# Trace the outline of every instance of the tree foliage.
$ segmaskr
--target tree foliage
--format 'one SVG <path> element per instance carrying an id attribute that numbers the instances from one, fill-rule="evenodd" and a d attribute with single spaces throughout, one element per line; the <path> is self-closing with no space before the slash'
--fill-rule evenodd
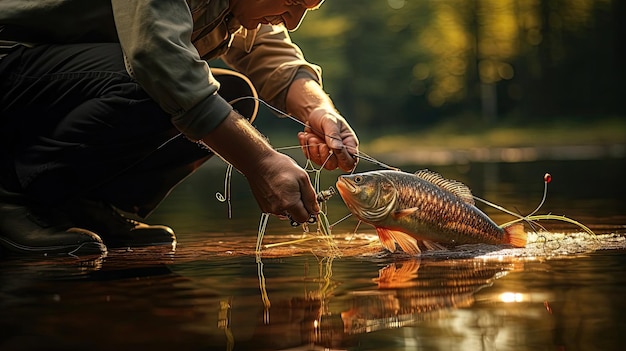
<path id="1" fill-rule="evenodd" d="M 415 128 L 456 115 L 467 114 L 482 116 L 488 122 L 517 118 L 527 122 L 551 116 L 573 116 L 624 115 L 625 76 L 622 64 L 626 59 L 623 40 L 625 29 L 617 15 L 624 12 L 624 1 L 616 0 L 394 0 L 359 1 L 326 0 L 320 9 L 310 12 L 300 28 L 292 34 L 293 39 L 303 50 L 309 60 L 324 68 L 324 84 L 340 110 L 358 129 L 377 127 Z"/>

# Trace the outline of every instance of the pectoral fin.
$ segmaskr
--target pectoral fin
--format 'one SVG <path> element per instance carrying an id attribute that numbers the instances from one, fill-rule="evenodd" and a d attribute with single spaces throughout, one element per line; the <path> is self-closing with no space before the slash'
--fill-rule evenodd
<path id="1" fill-rule="evenodd" d="M 396 243 L 400 246 L 403 251 L 407 253 L 412 255 L 416 255 L 421 252 L 417 244 L 417 240 L 409 235 L 405 233 L 385 228 L 376 227 L 376 229 L 381 243 L 385 248 L 391 252 L 395 252 L 396 247 Z"/>
<path id="2" fill-rule="evenodd" d="M 384 248 L 391 252 L 395 252 L 396 248 L 396 244 L 394 239 L 387 229 L 383 228 L 376 228 L 380 242 Z"/>
<path id="3" fill-rule="evenodd" d="M 431 251 L 434 250 L 447 250 L 447 247 L 433 241 L 423 240 L 422 243 L 426 248 L 426 249 Z"/>
<path id="4" fill-rule="evenodd" d="M 396 220 L 401 218 L 412 214 L 416 212 L 419 209 L 416 207 L 413 207 L 405 209 L 399 210 L 398 210 L 392 213 L 392 217 Z"/>

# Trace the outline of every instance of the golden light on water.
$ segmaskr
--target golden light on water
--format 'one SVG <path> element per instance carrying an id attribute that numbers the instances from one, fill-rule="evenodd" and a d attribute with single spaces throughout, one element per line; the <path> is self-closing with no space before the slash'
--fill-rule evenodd
<path id="1" fill-rule="evenodd" d="M 499 300 L 505 303 L 517 303 L 524 302 L 525 298 L 524 299 L 524 294 L 515 292 L 505 292 L 499 295 Z"/>

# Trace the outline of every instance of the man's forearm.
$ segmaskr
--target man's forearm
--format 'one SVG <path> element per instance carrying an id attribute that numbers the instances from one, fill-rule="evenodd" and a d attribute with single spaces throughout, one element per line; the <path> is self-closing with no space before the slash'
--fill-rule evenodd
<path id="1" fill-rule="evenodd" d="M 205 144 L 240 171 L 246 176 L 259 171 L 258 167 L 261 160 L 276 152 L 261 134 L 244 118 L 234 111 L 232 111 L 225 120 L 220 123 L 217 127 L 202 139 Z"/>
<path id="2" fill-rule="evenodd" d="M 330 98 L 317 82 L 308 78 L 301 78 L 294 80 L 288 91 L 286 100 L 287 112 L 291 115 L 306 123 L 308 120 L 308 116 L 316 109 L 323 108 L 335 112 L 335 108 Z"/>

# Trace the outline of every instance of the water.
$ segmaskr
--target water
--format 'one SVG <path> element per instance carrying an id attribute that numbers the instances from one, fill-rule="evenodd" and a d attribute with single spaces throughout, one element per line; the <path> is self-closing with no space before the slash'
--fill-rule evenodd
<path id="1" fill-rule="evenodd" d="M 334 241 L 342 255 L 329 257 L 328 243 L 322 239 L 263 248 L 260 257 L 254 255 L 260 215 L 242 176 L 234 174 L 230 190 L 231 219 L 228 203 L 216 200 L 216 192 L 224 193 L 223 175 L 226 169 L 219 161 L 213 161 L 174 191 L 149 220 L 174 226 L 180 238 L 176 249 L 158 247 L 111 250 L 106 257 L 4 258 L 0 263 L 0 350 L 314 350 L 327 348 L 339 350 L 621 350 L 626 341 L 626 233 L 626 212 L 623 158 L 588 161 L 536 162 L 430 167 L 437 172 L 470 185 L 474 194 L 519 213 L 530 213 L 541 200 L 544 172 L 552 173 L 547 201 L 539 212 L 565 215 L 589 226 L 598 236 L 594 238 L 570 223 L 542 222 L 549 232 L 530 233 L 531 241 L 525 250 L 486 245 L 471 245 L 438 252 L 425 252 L 420 258 L 382 252 L 372 229 L 349 218 L 333 227 Z M 273 217 L 269 221 L 263 242 L 264 246 L 314 236 Z M 348 213 L 338 195 L 328 200 L 328 218 L 333 223 Z M 499 224 L 513 218 L 494 209 L 482 207 Z M 332 185 L 339 172 L 322 172 L 321 189 Z M 401 167 L 407 172 L 419 168 Z"/>

